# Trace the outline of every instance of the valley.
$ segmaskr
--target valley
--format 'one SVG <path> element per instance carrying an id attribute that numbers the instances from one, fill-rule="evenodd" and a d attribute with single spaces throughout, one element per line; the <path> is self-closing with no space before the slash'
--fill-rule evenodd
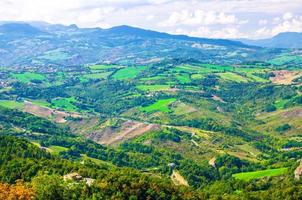
<path id="1" fill-rule="evenodd" d="M 13 188 L 20 178 L 39 194 L 46 195 L 37 183 L 44 185 L 53 184 L 51 189 L 60 188 L 60 195 L 70 199 L 77 199 L 68 194 L 77 194 L 84 199 L 93 199 L 93 195 L 99 195 L 94 199 L 132 199 L 139 190 L 142 199 L 218 199 L 222 196 L 226 199 L 257 199 L 261 196 L 268 198 L 272 193 L 279 197 L 296 196 L 301 195 L 302 188 L 300 180 L 294 180 L 294 171 L 299 165 L 302 153 L 302 56 L 300 51 L 289 49 L 276 49 L 250 46 L 234 41 L 205 39 L 176 36 L 125 27 L 119 27 L 106 30 L 61 27 L 69 30 L 60 34 L 72 34 L 71 38 L 78 40 L 72 52 L 67 49 L 69 38 L 58 44 L 48 44 L 53 48 L 40 51 L 38 56 L 20 54 L 21 58 L 10 59 L 4 54 L 0 55 L 0 114 L 0 147 L 6 153 L 0 156 L 0 180 Z M 35 38 L 42 43 L 46 33 L 35 32 L 35 36 L 22 35 L 19 46 L 31 44 L 23 42 Z M 69 181 L 79 182 L 73 190 L 61 177 L 71 174 L 76 176 Z M 86 38 L 87 53 L 80 52 L 81 57 L 69 53 L 80 51 L 84 43 L 83 34 L 88 34 Z M 125 46 L 130 40 L 128 31 L 136 31 L 134 46 Z M 102 45 L 92 46 L 100 37 L 109 39 Z M 48 33 L 52 43 L 59 34 L 53 30 Z M 122 36 L 127 40 L 122 43 L 116 36 Z M 2 40 L 17 40 L 11 35 Z M 88 187 L 84 180 L 90 180 Z M 144 51 L 149 43 L 148 52 Z M 176 45 L 179 49 L 174 51 Z"/>

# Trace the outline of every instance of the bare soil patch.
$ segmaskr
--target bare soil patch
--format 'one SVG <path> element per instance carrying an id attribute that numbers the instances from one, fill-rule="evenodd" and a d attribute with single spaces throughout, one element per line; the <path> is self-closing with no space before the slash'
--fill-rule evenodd
<path id="1" fill-rule="evenodd" d="M 160 126 L 156 124 L 151 124 L 133 121 L 128 120 L 128 121 L 122 123 L 121 128 L 117 129 L 116 130 L 109 127 L 91 132 L 88 136 L 91 139 L 101 144 L 111 145 L 115 145 L 134 138 L 139 136 L 147 132 L 154 130 L 159 130 Z"/>
<path id="2" fill-rule="evenodd" d="M 280 70 L 276 70 L 278 71 L 273 71 L 274 77 L 271 77 L 270 79 L 273 83 L 278 84 L 289 85 L 293 83 L 293 80 L 301 76 L 302 76 L 302 72 L 300 71 L 296 71 Z"/>
<path id="3" fill-rule="evenodd" d="M 28 101 L 25 101 L 24 107 L 24 111 L 32 114 L 37 116 L 53 120 L 54 121 L 57 123 L 65 123 L 66 121 L 65 117 L 72 117 L 77 118 L 75 117 L 80 117 L 82 116 L 76 113 L 68 113 L 63 111 L 59 111 L 55 109 L 50 108 L 37 105 L 34 104 Z"/>
<path id="4" fill-rule="evenodd" d="M 302 108 L 295 108 L 297 109 L 290 110 L 283 113 L 283 117 L 284 116 L 288 118 L 296 117 L 298 118 L 302 118 Z"/>
<path id="5" fill-rule="evenodd" d="M 188 182 L 185 180 L 185 179 L 178 171 L 174 170 L 173 171 L 173 172 L 171 176 L 171 178 L 174 184 L 176 185 L 180 185 L 189 186 Z"/>

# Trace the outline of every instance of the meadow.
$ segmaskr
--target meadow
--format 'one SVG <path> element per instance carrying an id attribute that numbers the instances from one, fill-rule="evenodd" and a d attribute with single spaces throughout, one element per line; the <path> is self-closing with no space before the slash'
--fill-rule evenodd
<path id="1" fill-rule="evenodd" d="M 76 102 L 75 98 L 73 97 L 69 97 L 71 98 L 58 98 L 54 99 L 51 101 L 52 107 L 57 108 L 61 108 L 67 111 L 76 111 L 77 109 L 77 107 L 72 103 Z"/>
<path id="2" fill-rule="evenodd" d="M 0 100 L 0 106 L 2 106 L 8 108 L 15 109 L 19 109 L 23 108 L 24 104 L 23 102 L 19 102 L 11 100 Z"/>
<path id="3" fill-rule="evenodd" d="M 155 91 L 163 91 L 171 89 L 170 85 L 137 85 L 137 87 L 136 85 L 137 89 L 144 91 L 154 92 Z"/>
<path id="4" fill-rule="evenodd" d="M 41 81 L 45 80 L 45 76 L 43 74 L 28 72 L 24 72 L 26 73 L 14 73 L 13 72 L 12 77 L 15 78 L 20 81 L 24 83 L 28 83 L 34 80 L 38 80 Z"/>
<path id="5" fill-rule="evenodd" d="M 120 69 L 113 74 L 112 77 L 117 80 L 133 79 L 134 78 L 141 72 L 146 69 L 148 68 L 145 66 L 138 66 L 136 67 L 129 67 Z"/>
<path id="6" fill-rule="evenodd" d="M 237 173 L 232 175 L 235 179 L 239 179 L 241 180 L 248 181 L 253 179 L 257 179 L 265 177 L 269 177 L 278 176 L 284 174 L 285 174 L 288 169 L 286 168 L 279 168 L 277 169 L 271 169 L 263 170 L 252 172 Z"/>
<path id="7" fill-rule="evenodd" d="M 170 108 L 169 107 L 170 104 L 176 101 L 176 98 L 170 98 L 168 99 L 161 99 L 156 101 L 155 103 L 145 107 L 139 107 L 140 111 L 150 113 L 157 111 L 163 112 L 165 113 L 170 112 Z"/>
<path id="8" fill-rule="evenodd" d="M 83 75 L 82 77 L 86 79 L 105 79 L 111 74 L 113 73 L 111 72 L 103 72 L 101 73 L 92 73 Z"/>

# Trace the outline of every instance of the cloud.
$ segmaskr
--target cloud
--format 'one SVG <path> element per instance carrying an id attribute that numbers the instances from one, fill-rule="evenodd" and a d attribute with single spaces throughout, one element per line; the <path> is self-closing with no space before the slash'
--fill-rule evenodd
<path id="1" fill-rule="evenodd" d="M 258 21 L 258 24 L 261 25 L 266 25 L 268 22 L 268 20 L 264 19 L 262 19 Z"/>
<path id="2" fill-rule="evenodd" d="M 197 29 L 192 31 L 188 31 L 181 29 L 177 29 L 175 33 L 178 34 L 183 34 L 197 37 L 216 38 L 243 38 L 247 37 L 247 35 L 241 32 L 236 28 L 229 27 L 215 30 L 205 26 L 202 26 Z"/>
<path id="3" fill-rule="evenodd" d="M 302 32 L 302 16 L 295 16 L 287 14 L 284 14 L 282 20 L 279 17 L 279 23 L 275 25 L 270 28 L 266 27 L 263 27 L 257 30 L 256 31 L 256 36 L 259 37 L 270 37 L 278 34 L 282 32 Z"/>
<path id="4" fill-rule="evenodd" d="M 155 16 L 151 14 L 147 16 L 146 19 L 147 20 L 149 21 L 154 19 L 155 17 Z"/>
<path id="5" fill-rule="evenodd" d="M 301 0 L 226 0 L 50 0 L 0 0 L 0 21 L 45 21 L 50 23 L 75 24 L 81 27 L 99 27 L 106 28 L 124 24 L 165 32 L 176 33 L 181 32 L 195 36 L 210 37 L 236 38 L 241 37 L 267 37 L 284 30 L 289 31 L 301 31 L 301 25 L 302 7 Z"/>
<path id="6" fill-rule="evenodd" d="M 233 14 L 227 14 L 223 12 L 207 11 L 200 9 L 196 9 L 198 10 L 191 11 L 187 10 L 183 10 L 178 12 L 174 12 L 170 15 L 168 19 L 164 21 L 159 23 L 159 26 L 166 26 L 185 25 L 204 25 L 225 24 L 243 24 L 248 22 L 248 20 L 240 20 Z"/>
<path id="7" fill-rule="evenodd" d="M 291 20 L 289 19 L 293 18 L 293 14 L 289 12 L 287 12 L 283 15 L 283 19 L 286 20 Z"/>

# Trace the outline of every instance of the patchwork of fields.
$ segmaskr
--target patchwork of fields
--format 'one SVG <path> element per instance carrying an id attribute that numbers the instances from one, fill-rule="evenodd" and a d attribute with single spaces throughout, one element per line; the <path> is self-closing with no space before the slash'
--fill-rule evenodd
<path id="1" fill-rule="evenodd" d="M 209 173 L 218 173 L 223 177 L 234 180 L 252 181 L 269 177 L 275 178 L 286 176 L 290 165 L 296 161 L 294 157 L 288 165 L 284 157 L 273 158 L 280 160 L 276 166 L 268 164 L 274 162 L 270 156 L 278 152 L 282 157 L 287 151 L 299 150 L 302 146 L 300 134 L 302 130 L 301 121 L 301 89 L 299 89 L 301 71 L 296 69 L 277 69 L 273 66 L 269 67 L 258 64 L 244 65 L 224 65 L 193 63 L 178 63 L 171 65 L 129 66 L 110 64 L 87 65 L 80 69 L 72 69 L 51 73 L 37 72 L 9 72 L 9 87 L 0 88 L 0 105 L 10 109 L 18 109 L 49 120 L 70 131 L 75 134 L 121 152 L 120 156 L 128 156 L 118 164 L 122 166 L 132 161 L 140 170 L 155 173 L 163 173 L 172 180 L 174 184 L 189 187 L 200 187 L 202 180 L 206 180 L 203 170 L 207 169 Z M 50 144 L 45 147 L 47 151 L 56 156 L 76 155 L 81 159 L 90 161 L 112 167 L 117 167 L 107 160 L 110 156 L 100 159 L 99 155 L 92 157 L 83 153 L 79 154 L 75 146 L 51 140 Z M 33 138 L 45 135 L 37 131 L 29 134 Z M 21 134 L 23 128 L 13 127 L 13 131 Z M 41 147 L 43 143 L 34 139 L 33 142 Z M 167 166 L 176 164 L 176 168 L 167 170 Z M 221 162 L 221 158 L 230 159 Z"/>

